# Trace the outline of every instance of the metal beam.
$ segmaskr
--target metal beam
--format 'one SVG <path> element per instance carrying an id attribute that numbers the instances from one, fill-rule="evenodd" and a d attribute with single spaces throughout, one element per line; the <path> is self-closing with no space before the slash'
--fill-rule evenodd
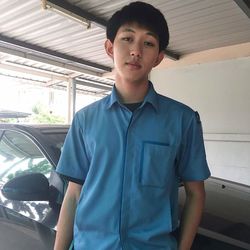
<path id="1" fill-rule="evenodd" d="M 99 73 L 107 72 L 111 71 L 111 68 L 79 58 L 72 56 L 59 52 L 54 51 L 40 46 L 31 44 L 12 38 L 0 34 L 0 46 L 6 48 L 20 50 L 27 53 L 35 55 L 39 55 L 39 56 L 44 58 L 56 60 L 62 63 L 62 62 L 79 66 L 83 68 L 84 69 L 94 72 L 101 72 Z"/>
<path id="2" fill-rule="evenodd" d="M 75 72 L 77 74 L 86 74 L 99 76 L 102 74 L 92 71 L 88 70 L 84 68 L 79 65 L 69 64 L 66 62 L 64 62 L 55 58 L 51 59 L 52 58 L 47 58 L 40 55 L 37 55 L 31 54 L 27 52 L 23 52 L 22 49 L 18 48 L 7 48 L 0 45 L 0 52 L 10 55 L 27 59 L 41 63 L 46 64 L 52 65 L 57 67 L 65 69 L 71 71 Z M 0 43 L 1 45 L 1 41 Z"/>
<path id="3" fill-rule="evenodd" d="M 63 81 L 53 80 L 49 80 L 49 82 L 48 80 L 44 86 L 48 88 L 50 88 L 54 86 L 56 86 L 62 83 L 63 83 Z"/>
<path id="4" fill-rule="evenodd" d="M 166 56 L 167 57 L 175 61 L 179 60 L 180 59 L 180 55 L 179 55 L 175 53 L 170 51 L 171 50 L 166 50 L 164 51 Z"/>
<path id="5" fill-rule="evenodd" d="M 54 5 L 58 6 L 62 9 L 64 9 L 74 14 L 75 15 L 79 16 L 88 20 L 95 23 L 98 26 L 105 29 L 107 25 L 107 21 L 92 14 L 86 11 L 81 8 L 66 1 L 60 0 L 47 0 L 47 2 L 49 2 L 53 4 Z"/>
<path id="6" fill-rule="evenodd" d="M 242 10 L 248 17 L 249 19 L 250 17 L 250 1 L 248 0 L 234 0 L 235 2 Z"/>
<path id="7" fill-rule="evenodd" d="M 104 85 L 105 84 L 101 85 L 103 84 L 98 84 L 89 80 L 83 79 L 74 79 L 74 81 L 75 83 L 80 85 L 89 87 L 99 89 L 101 89 L 105 91 L 110 91 L 112 90 L 112 86 Z"/>
<path id="8" fill-rule="evenodd" d="M 95 23 L 98 26 L 104 29 L 106 29 L 107 24 L 107 20 L 100 18 L 82 9 L 81 8 L 70 3 L 62 0 L 47 0 L 47 2 L 51 2 L 54 5 L 58 6 L 62 9 L 64 9 L 70 12 L 75 15 L 88 20 Z M 173 60 L 179 60 L 180 57 L 181 56 L 167 49 L 165 51 L 165 55 L 169 58 Z"/>
<path id="9" fill-rule="evenodd" d="M 2 76 L 16 79 L 25 81 L 25 83 L 29 82 L 33 82 L 38 83 L 34 85 L 36 85 L 43 86 L 43 88 L 45 83 L 46 85 L 46 81 L 44 81 L 32 79 L 25 77 L 21 77 L 19 76 L 6 73 L 0 72 L 0 76 Z"/>
<path id="10" fill-rule="evenodd" d="M 40 77 L 49 78 L 47 79 L 54 80 L 63 81 L 67 82 L 69 77 L 65 76 L 61 76 L 51 73 L 42 72 L 41 70 L 38 70 L 30 68 L 27 66 L 21 66 L 19 65 L 17 66 L 11 63 L 6 62 L 4 63 L 0 63 L 0 68 L 11 71 L 27 74 L 34 75 Z"/>

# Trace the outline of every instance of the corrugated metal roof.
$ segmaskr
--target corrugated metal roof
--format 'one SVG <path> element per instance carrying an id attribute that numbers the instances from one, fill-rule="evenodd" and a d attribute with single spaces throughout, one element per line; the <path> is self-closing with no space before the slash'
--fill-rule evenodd
<path id="1" fill-rule="evenodd" d="M 234 1 L 230 0 L 202 0 L 171 1 L 159 0 L 143 2 L 152 3 L 155 7 L 160 9 L 167 19 L 170 31 L 170 40 L 169 49 L 176 52 L 181 55 L 219 47 L 227 46 L 246 42 L 250 42 L 250 20 Z M 102 18 L 108 20 L 113 13 L 124 5 L 132 1 L 115 1 L 105 0 L 101 2 L 97 0 L 91 1 L 67 0 L 69 2 Z"/>
<path id="2" fill-rule="evenodd" d="M 37 62 L 25 59 L 33 52 L 29 51 L 22 59 L 12 58 L 12 63 L 19 64 L 33 68 L 45 70 L 64 75 L 72 75 L 77 71 L 71 70 L 72 62 L 75 59 L 85 60 L 106 67 L 112 67 L 112 62 L 105 52 L 104 48 L 105 34 L 105 29 L 93 22 L 88 30 L 85 26 L 68 18 L 51 11 L 42 9 L 41 0 L 28 0 L 24 1 L 16 0 L 0 0 L 0 35 L 11 40 L 23 42 L 32 46 L 34 45 L 54 51 L 64 55 L 73 56 L 72 60 L 65 58 L 63 65 L 58 66 Z M 144 1 L 152 4 L 161 10 L 168 22 L 170 31 L 170 44 L 168 49 L 180 55 L 184 55 L 209 49 L 243 43 L 250 41 L 250 20 L 234 1 L 230 0 L 188 0 L 184 1 L 170 0 L 156 0 L 154 1 Z M 105 0 L 101 1 L 97 0 L 69 0 L 65 2 L 84 10 L 97 17 L 107 21 L 116 10 L 133 1 L 119 0 Z M 7 42 L 1 42 L 0 36 L 0 52 L 4 52 L 1 48 Z M 76 62 L 75 66 L 79 66 L 82 62 Z M 105 67 L 104 69 L 95 72 L 105 72 Z M 19 44 L 15 44 L 15 48 L 19 48 Z"/>
<path id="3" fill-rule="evenodd" d="M 0 15 L 0 25 L 1 34 L 25 42 L 67 54 L 105 65 L 110 65 L 111 63 L 107 56 L 103 56 L 105 51 L 104 50 L 103 42 L 105 38 L 105 34 L 104 30 L 93 25 L 88 30 L 81 24 L 50 11 L 42 9 L 40 0 L 28 0 L 26 1 L 0 1 L 1 6 Z"/>

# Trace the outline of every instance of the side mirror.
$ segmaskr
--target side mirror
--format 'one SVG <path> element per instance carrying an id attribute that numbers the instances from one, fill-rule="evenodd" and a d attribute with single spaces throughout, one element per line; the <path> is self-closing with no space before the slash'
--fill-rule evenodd
<path id="1" fill-rule="evenodd" d="M 12 179 L 5 184 L 2 189 L 2 193 L 6 198 L 10 200 L 27 201 L 48 201 L 49 199 L 49 183 L 47 179 L 43 174 L 39 173 L 30 173 L 20 176 L 16 177 Z"/>

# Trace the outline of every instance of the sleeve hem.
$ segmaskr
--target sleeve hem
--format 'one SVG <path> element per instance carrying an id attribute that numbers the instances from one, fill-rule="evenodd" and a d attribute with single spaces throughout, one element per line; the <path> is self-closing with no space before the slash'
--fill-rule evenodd
<path id="1" fill-rule="evenodd" d="M 83 185 L 84 183 L 84 181 L 80 179 L 74 178 L 66 175 L 60 174 L 65 180 L 76 183 L 76 184 Z"/>

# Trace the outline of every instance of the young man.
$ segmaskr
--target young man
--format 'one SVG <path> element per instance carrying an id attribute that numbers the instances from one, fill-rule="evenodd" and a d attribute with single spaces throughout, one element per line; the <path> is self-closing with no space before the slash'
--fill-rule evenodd
<path id="1" fill-rule="evenodd" d="M 110 20 L 107 29 L 107 40 L 105 44 L 106 53 L 114 60 L 115 76 L 115 84 L 111 95 L 80 110 L 75 116 L 71 127 L 66 139 L 58 166 L 57 171 L 70 181 L 61 210 L 55 246 L 55 250 L 69 249 L 70 242 L 74 239 L 74 250 L 155 250 L 159 249 L 170 250 L 187 250 L 191 247 L 200 219 L 204 204 L 205 194 L 203 182 L 210 174 L 206 161 L 200 121 L 197 114 L 189 107 L 156 93 L 152 84 L 148 79 L 149 72 L 162 61 L 169 37 L 167 24 L 162 14 L 151 5 L 140 2 L 134 2 L 114 14 Z M 180 225 L 180 234 L 177 240 L 173 235 L 178 226 L 178 186 L 180 180 L 183 181 L 187 197 Z"/>

